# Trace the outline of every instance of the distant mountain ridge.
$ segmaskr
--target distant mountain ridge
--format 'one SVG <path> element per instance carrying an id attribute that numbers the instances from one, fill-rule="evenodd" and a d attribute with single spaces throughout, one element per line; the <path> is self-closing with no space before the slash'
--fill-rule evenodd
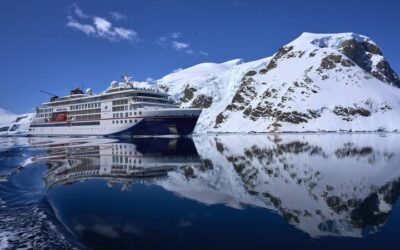
<path id="1" fill-rule="evenodd" d="M 9 135 L 24 135 L 28 132 L 29 125 L 34 116 L 34 113 L 30 113 L 18 115 L 11 112 L 2 108 L 0 108 L 0 136 Z"/>
<path id="2" fill-rule="evenodd" d="M 323 34 L 303 33 L 300 37 L 279 49 L 274 55 L 256 61 L 244 63 L 240 60 L 232 60 L 221 64 L 203 63 L 168 75 L 156 81 L 158 87 L 164 89 L 179 101 L 182 107 L 204 107 L 196 132 L 294 132 L 317 131 L 400 131 L 400 79 L 383 56 L 380 48 L 368 37 L 353 33 Z"/>

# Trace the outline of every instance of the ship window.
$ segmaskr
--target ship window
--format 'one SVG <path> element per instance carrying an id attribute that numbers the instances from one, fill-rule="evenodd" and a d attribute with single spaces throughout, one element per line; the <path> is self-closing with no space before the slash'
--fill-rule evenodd
<path id="1" fill-rule="evenodd" d="M 130 112 L 129 115 L 132 116 L 132 112 Z"/>
<path id="2" fill-rule="evenodd" d="M 141 113 L 143 112 L 139 111 L 139 115 L 143 114 Z"/>
<path id="3" fill-rule="evenodd" d="M 130 123 L 132 123 L 132 120 L 130 120 Z"/>
<path id="4" fill-rule="evenodd" d="M 127 120 L 125 120 L 125 123 L 127 123 Z"/>
<path id="5" fill-rule="evenodd" d="M 137 120 L 135 118 L 134 122 L 137 123 Z"/>
<path id="6" fill-rule="evenodd" d="M 138 112 L 134 112 L 134 115 L 138 114 L 136 113 Z"/>
<path id="7" fill-rule="evenodd" d="M 114 121 L 112 121 L 112 124 L 114 124 Z"/>
<path id="8" fill-rule="evenodd" d="M 123 116 L 123 113 L 120 113 L 120 118 L 124 117 Z"/>
<path id="9" fill-rule="evenodd" d="M 125 117 L 128 117 L 128 112 L 126 112 L 125 115 Z"/>

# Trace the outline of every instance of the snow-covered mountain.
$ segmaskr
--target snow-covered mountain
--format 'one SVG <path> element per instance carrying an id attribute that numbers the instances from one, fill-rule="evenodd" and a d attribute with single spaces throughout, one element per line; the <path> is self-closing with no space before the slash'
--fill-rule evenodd
<path id="1" fill-rule="evenodd" d="M 29 125 L 35 115 L 32 113 L 17 115 L 11 112 L 4 109 L 0 108 L 0 136 L 9 135 L 24 135 L 28 132 Z"/>
<path id="2" fill-rule="evenodd" d="M 168 75 L 156 81 L 158 87 L 168 92 L 180 102 L 182 107 L 200 107 L 204 108 L 195 132 L 232 132 L 311 131 L 400 131 L 400 80 L 382 54 L 381 50 L 370 38 L 353 33 L 321 34 L 303 33 L 300 37 L 279 49 L 274 55 L 252 62 L 244 63 L 240 60 L 234 60 L 223 63 L 203 63 Z"/>
<path id="3" fill-rule="evenodd" d="M 17 115 L 9 111 L 2 108 L 0 108 L 0 126 L 4 126 L 3 125 L 8 123 L 14 120 Z"/>
<path id="4" fill-rule="evenodd" d="M 168 178 L 155 182 L 164 188 L 181 196 L 207 204 L 223 204 L 235 208 L 249 206 L 265 208 L 277 212 L 290 224 L 314 237 L 331 236 L 359 237 L 378 231 L 386 222 L 400 193 L 400 170 L 398 166 L 400 158 L 399 134 L 389 134 L 384 136 L 377 134 L 328 134 L 317 134 L 247 135 L 198 136 L 194 138 L 202 163 L 201 167 L 188 166 L 168 173 Z"/>

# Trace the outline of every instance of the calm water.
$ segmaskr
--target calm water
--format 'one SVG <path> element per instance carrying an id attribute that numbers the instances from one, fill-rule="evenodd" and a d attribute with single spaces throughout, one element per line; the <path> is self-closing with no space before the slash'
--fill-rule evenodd
<path id="1" fill-rule="evenodd" d="M 144 138 L 127 141 L 93 138 L 0 138 L 0 248 L 72 249 L 280 249 L 398 249 L 400 226 L 400 211 L 398 199 L 400 191 L 400 134 L 286 134 L 281 136 L 265 135 L 236 135 L 200 136 L 192 138 Z"/>

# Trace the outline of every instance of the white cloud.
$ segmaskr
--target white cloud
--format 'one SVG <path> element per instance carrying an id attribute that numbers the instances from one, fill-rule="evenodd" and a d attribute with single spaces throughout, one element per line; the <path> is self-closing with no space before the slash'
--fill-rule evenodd
<path id="1" fill-rule="evenodd" d="M 182 36 L 182 33 L 180 32 L 174 32 L 170 34 L 170 37 L 174 39 L 176 39 Z"/>
<path id="2" fill-rule="evenodd" d="M 194 54 L 193 50 L 189 49 L 184 52 L 189 55 L 190 55 Z"/>
<path id="3" fill-rule="evenodd" d="M 147 82 L 152 82 L 155 80 L 153 78 L 149 77 L 148 77 L 144 80 Z"/>
<path id="4" fill-rule="evenodd" d="M 168 39 L 166 36 L 162 36 L 157 39 L 157 44 L 161 45 L 165 45 L 165 41 L 166 43 Z"/>
<path id="5" fill-rule="evenodd" d="M 94 16 L 96 17 L 93 17 L 94 23 L 95 26 L 99 33 L 105 33 L 110 32 L 112 25 L 110 22 L 103 18 Z"/>
<path id="6" fill-rule="evenodd" d="M 171 43 L 173 48 L 179 51 L 187 49 L 191 46 L 189 45 L 191 44 L 182 42 L 176 41 L 172 41 L 172 43 Z"/>
<path id="7" fill-rule="evenodd" d="M 134 30 L 122 28 L 121 27 L 117 27 L 115 28 L 114 29 L 116 34 L 120 37 L 127 40 L 133 40 L 137 38 L 137 34 Z"/>
<path id="8" fill-rule="evenodd" d="M 66 26 L 82 32 L 89 36 L 97 37 L 106 39 L 110 41 L 118 41 L 122 40 L 133 41 L 138 39 L 137 33 L 132 29 L 125 28 L 121 27 L 114 27 L 112 23 L 106 19 L 102 17 L 96 16 L 90 16 L 84 13 L 75 2 L 69 8 L 69 12 L 68 21 Z"/>
<path id="9" fill-rule="evenodd" d="M 204 56 L 208 56 L 209 54 L 205 51 L 200 51 L 199 54 Z"/>
<path id="10" fill-rule="evenodd" d="M 115 11 L 111 12 L 110 13 L 111 17 L 116 21 L 126 20 L 127 18 L 127 16 L 119 12 Z"/>
<path id="11" fill-rule="evenodd" d="M 192 49 L 190 43 L 186 42 L 178 41 L 181 39 L 177 39 L 183 36 L 183 33 L 179 32 L 173 32 L 163 36 L 159 37 L 156 42 L 161 46 L 165 47 L 169 47 L 179 52 L 189 55 L 200 54 L 198 55 L 208 56 L 208 53 L 202 50 L 198 52 Z"/>
<path id="12" fill-rule="evenodd" d="M 69 6 L 69 10 L 70 14 L 73 14 L 82 19 L 86 19 L 90 17 L 84 13 L 79 7 L 77 4 L 78 3 L 74 3 Z"/>
<path id="13" fill-rule="evenodd" d="M 74 28 L 75 29 L 81 31 L 87 35 L 91 35 L 96 33 L 96 32 L 95 28 L 91 25 L 86 24 L 82 24 L 78 22 L 72 18 L 69 18 L 69 19 L 66 25 L 68 27 Z"/>

